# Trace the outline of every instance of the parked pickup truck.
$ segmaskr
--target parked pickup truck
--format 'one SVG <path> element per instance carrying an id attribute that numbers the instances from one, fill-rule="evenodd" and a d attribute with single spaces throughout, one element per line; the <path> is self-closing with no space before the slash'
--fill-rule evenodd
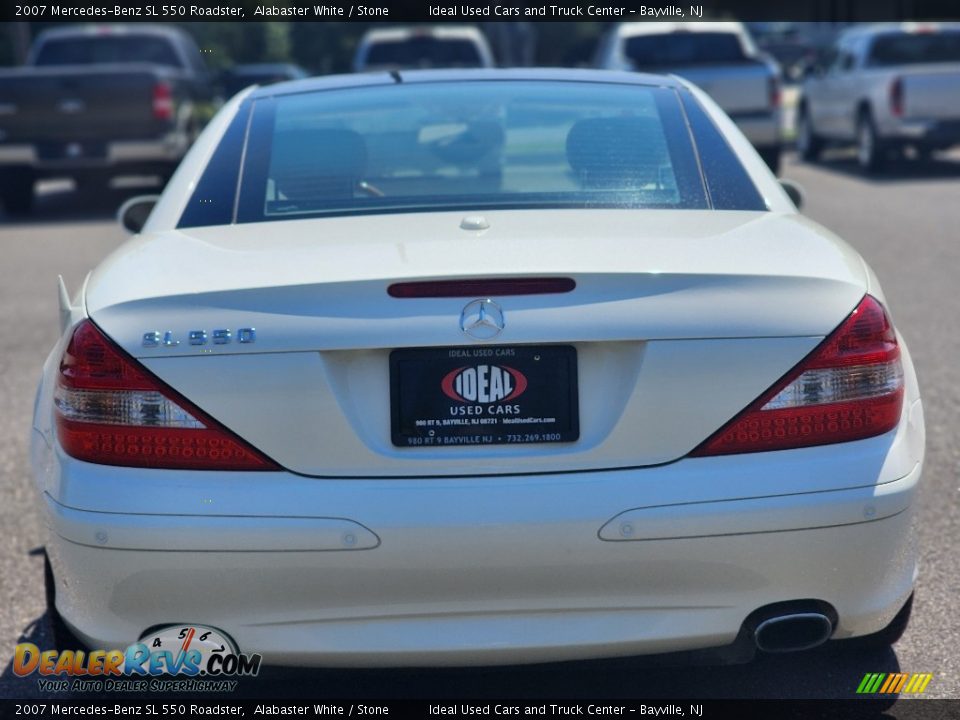
<path id="1" fill-rule="evenodd" d="M 736 22 L 636 22 L 619 24 L 606 35 L 599 46 L 595 64 L 602 68 L 673 74 L 684 78 L 703 89 L 733 120 L 775 173 L 779 168 L 781 151 L 781 70 L 773 59 L 760 53 L 744 25 Z"/>
<path id="2" fill-rule="evenodd" d="M 9 214 L 26 213 L 32 206 L 35 180 L 47 177 L 72 177 L 83 190 L 106 186 L 112 176 L 133 174 L 170 175 L 199 131 L 202 123 L 198 107 L 212 98 L 210 77 L 198 47 L 186 33 L 172 27 L 144 25 L 116 25 L 55 29 L 42 33 L 33 45 L 26 66 L 0 72 L 0 198 Z"/>
<path id="3" fill-rule="evenodd" d="M 374 28 L 366 32 L 359 42 L 354 59 L 353 68 L 355 72 L 436 68 L 487 68 L 495 66 L 493 55 L 483 33 L 475 26 L 437 25 L 424 26 Z"/>
<path id="4" fill-rule="evenodd" d="M 923 159 L 934 151 L 960 144 L 960 24 L 903 23 L 877 25 L 851 29 L 840 36 L 831 52 L 807 72 L 798 106 L 797 125 L 797 147 L 802 159 L 815 160 L 827 143 L 856 144 L 858 163 L 867 172 L 879 171 L 890 157 L 911 146 L 916 157 Z"/>

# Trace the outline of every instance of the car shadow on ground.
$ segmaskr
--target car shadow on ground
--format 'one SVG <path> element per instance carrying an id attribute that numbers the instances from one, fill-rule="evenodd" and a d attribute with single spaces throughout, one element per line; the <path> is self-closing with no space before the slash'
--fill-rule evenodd
<path id="1" fill-rule="evenodd" d="M 70 223 L 90 221 L 100 221 L 114 219 L 120 206 L 127 200 L 138 195 L 159 194 L 163 188 L 158 178 L 124 178 L 105 188 L 79 188 L 70 180 L 43 181 L 37 184 L 35 202 L 32 211 L 25 215 L 10 215 L 0 206 L 0 224 L 7 227 L 36 225 L 48 223 Z"/>
<path id="2" fill-rule="evenodd" d="M 955 153 L 947 155 L 935 155 L 925 161 L 906 158 L 898 158 L 889 160 L 882 169 L 871 174 L 865 172 L 859 167 L 854 151 L 838 150 L 826 150 L 818 161 L 804 163 L 821 169 L 841 173 L 868 182 L 880 185 L 892 183 L 955 180 L 960 180 L 960 157 Z M 795 157 L 794 162 L 799 163 L 805 162 Z"/>
<path id="3" fill-rule="evenodd" d="M 619 699 L 656 698 L 687 699 L 773 699 L 792 698 L 815 699 L 856 698 L 856 688 L 866 672 L 898 672 L 898 659 L 891 649 L 867 651 L 831 645 L 820 650 L 790 655 L 760 656 L 750 663 L 741 665 L 682 665 L 679 660 L 665 656 L 570 662 L 543 665 L 488 668 L 450 668 L 411 670 L 312 670 L 266 667 L 255 680 L 244 679 L 238 689 L 239 696 L 313 697 L 318 694 L 333 697 L 475 699 Z"/>
<path id="4" fill-rule="evenodd" d="M 255 678 L 239 678 L 234 694 L 203 693 L 205 699 L 348 699 L 369 700 L 406 699 L 537 700 L 748 699 L 853 699 L 864 674 L 878 672 L 891 673 L 900 671 L 899 661 L 892 648 L 873 649 L 846 642 L 834 642 L 808 652 L 759 656 L 751 663 L 736 665 L 683 664 L 683 654 L 503 667 L 387 669 L 311 669 L 264 666 Z M 13 647 L 0 676 L 0 697 L 23 699 L 33 698 L 90 700 L 96 697 L 116 699 L 172 698 L 177 695 L 74 692 L 52 692 L 41 690 L 37 673 L 22 678 L 14 672 Z M 42 651 L 54 647 L 51 615 L 48 611 L 26 626 L 16 643 L 32 643 Z M 890 707 L 891 701 L 870 704 L 879 713 Z"/>

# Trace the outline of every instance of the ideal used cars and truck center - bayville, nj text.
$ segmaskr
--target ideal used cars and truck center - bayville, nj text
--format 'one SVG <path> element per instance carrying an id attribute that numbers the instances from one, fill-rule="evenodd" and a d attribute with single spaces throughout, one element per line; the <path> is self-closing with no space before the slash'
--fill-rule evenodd
<path id="1" fill-rule="evenodd" d="M 25 4 L 16 6 L 14 14 L 18 17 L 42 20 L 46 18 L 58 20 L 116 20 L 143 19 L 165 21 L 199 19 L 271 19 L 294 18 L 329 19 L 391 19 L 390 8 L 386 6 L 358 4 L 354 5 L 339 5 L 309 4 L 288 6 L 263 4 L 255 6 L 249 14 L 243 7 L 228 5 L 155 4 L 88 6 L 76 6 L 53 4 Z M 699 18 L 703 16 L 703 5 L 679 6 L 644 6 L 629 8 L 612 5 L 565 6 L 561 5 L 545 4 L 530 6 L 494 5 L 481 6 L 429 5 L 424 10 L 429 18 L 476 20 L 491 18 L 508 19 L 538 18 L 545 19 L 573 19 L 584 17 L 603 19 L 681 19 L 685 17 Z"/>

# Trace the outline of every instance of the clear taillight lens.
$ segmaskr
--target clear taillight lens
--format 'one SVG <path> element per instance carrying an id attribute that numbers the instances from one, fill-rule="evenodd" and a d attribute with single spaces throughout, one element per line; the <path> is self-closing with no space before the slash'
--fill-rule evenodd
<path id="1" fill-rule="evenodd" d="M 811 354 L 772 388 L 694 451 L 693 456 L 701 456 L 778 450 L 852 441 L 882 434 L 895 428 L 901 417 L 904 379 L 899 347 L 893 326 L 883 306 L 874 297 L 866 296 L 846 320 Z"/>
<path id="2" fill-rule="evenodd" d="M 91 321 L 85 320 L 76 327 L 62 359 L 54 398 L 59 442 L 68 455 L 92 463 L 136 467 L 208 470 L 279 470 L 274 463 L 169 388 L 103 335 Z"/>

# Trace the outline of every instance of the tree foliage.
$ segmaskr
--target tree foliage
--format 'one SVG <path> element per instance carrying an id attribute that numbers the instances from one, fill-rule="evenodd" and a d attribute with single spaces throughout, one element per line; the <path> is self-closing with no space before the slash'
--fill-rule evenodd
<path id="1" fill-rule="evenodd" d="M 355 22 L 278 22 L 187 22 L 177 24 L 193 35 L 212 70 L 218 71 L 239 63 L 276 62 L 294 62 L 317 74 L 349 71 L 359 37 L 375 23 Z M 515 42 L 518 37 L 533 43 L 533 62 L 543 65 L 576 65 L 589 61 L 595 41 L 607 23 L 530 23 L 525 34 L 490 32 L 491 27 L 484 27 L 498 56 L 516 56 L 514 47 L 497 47 L 498 43 Z M 7 27 L 0 30 L 0 65 L 16 64 L 14 23 L 5 23 Z M 26 28 L 26 33 L 34 37 L 45 28 L 62 23 L 19 23 Z"/>

